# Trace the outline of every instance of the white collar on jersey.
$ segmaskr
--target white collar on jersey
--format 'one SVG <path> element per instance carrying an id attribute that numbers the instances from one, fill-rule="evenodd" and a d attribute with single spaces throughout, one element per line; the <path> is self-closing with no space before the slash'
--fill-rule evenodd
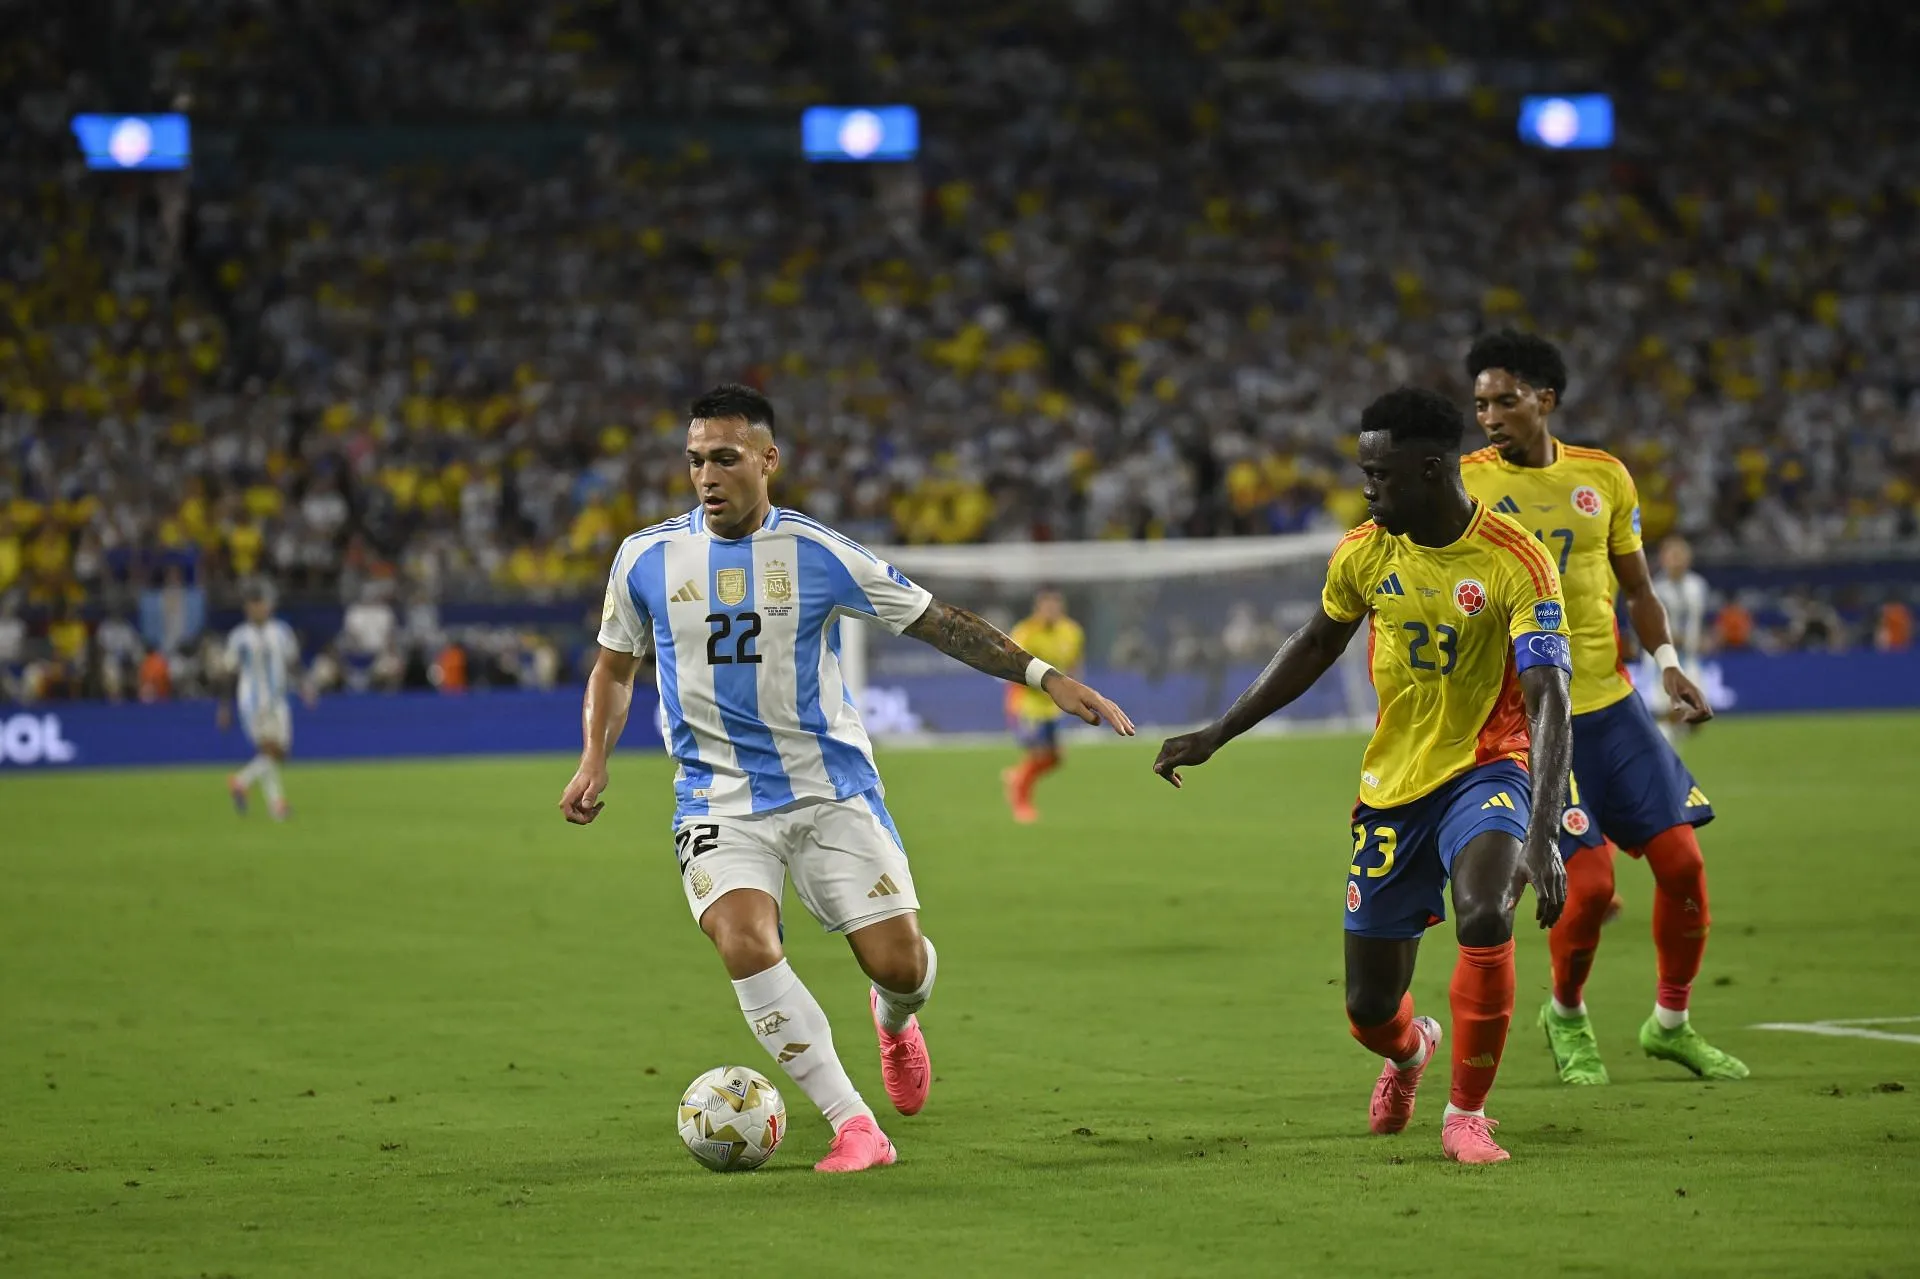
<path id="1" fill-rule="evenodd" d="M 691 511 L 689 527 L 690 532 L 698 534 L 703 533 L 717 541 L 728 541 L 709 532 L 706 525 L 703 506 L 698 505 Z M 760 531 L 772 530 L 779 524 L 781 513 L 780 508 L 771 504 L 769 510 L 760 527 Z M 746 539 L 731 539 L 737 541 Z"/>

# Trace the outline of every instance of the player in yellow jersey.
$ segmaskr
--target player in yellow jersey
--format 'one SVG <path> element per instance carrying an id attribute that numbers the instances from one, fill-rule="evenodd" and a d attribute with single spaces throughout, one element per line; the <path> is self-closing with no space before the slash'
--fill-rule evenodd
<path id="1" fill-rule="evenodd" d="M 1567 886 L 1556 839 L 1570 760 L 1569 657 L 1558 577 L 1548 557 L 1524 530 L 1468 497 L 1457 466 L 1465 420 L 1456 405 L 1431 392 L 1403 387 L 1373 402 L 1361 416 L 1358 453 L 1371 520 L 1348 533 L 1331 557 L 1319 611 L 1286 641 L 1267 668 L 1217 722 L 1163 743 L 1154 770 L 1179 787 L 1179 767 L 1202 764 L 1223 746 L 1302 694 L 1330 668 L 1364 622 L 1380 715 L 1364 753 L 1346 889 L 1346 1006 L 1354 1038 L 1386 1060 L 1372 1094 L 1368 1124 L 1375 1133 L 1400 1133 L 1412 1118 L 1417 1083 L 1443 1036 L 1435 1019 L 1415 1016 L 1409 991 L 1421 935 L 1445 916 L 1449 879 L 1459 953 L 1449 992 L 1453 1022 L 1450 1101 L 1442 1125 L 1442 1151 L 1462 1163 L 1506 1160 L 1483 1109 L 1505 1044 L 1514 1001 L 1513 920 L 1519 883 L 1533 883 L 1542 928 L 1558 919 Z"/>
<path id="2" fill-rule="evenodd" d="M 1567 910 L 1552 934 L 1553 994 L 1538 1016 L 1564 1082 L 1599 1085 L 1609 1080 L 1583 1000 L 1583 990 L 1614 895 L 1614 843 L 1648 863 L 1657 884 L 1652 922 L 1659 962 L 1654 1012 L 1640 1028 L 1639 1041 L 1647 1055 L 1682 1065 L 1703 1078 L 1741 1079 L 1749 1073 L 1743 1063 L 1708 1044 L 1688 1022 L 1690 988 L 1700 968 L 1710 924 L 1705 869 L 1694 828 L 1711 820 L 1714 812 L 1689 771 L 1661 734 L 1621 663 L 1614 597 L 1616 579 L 1639 641 L 1657 659 L 1666 695 L 1689 724 L 1710 718 L 1706 699 L 1681 666 L 1642 549 L 1637 488 L 1623 464 L 1609 453 L 1559 442 L 1549 428 L 1568 376 L 1558 349 L 1540 337 L 1503 330 L 1478 339 L 1466 360 L 1477 417 L 1493 446 L 1463 458 L 1464 483 L 1473 496 L 1522 522 L 1556 558 L 1564 583 L 1573 654 L 1574 785 L 1561 839 L 1570 882 Z"/>
<path id="3" fill-rule="evenodd" d="M 1040 778 L 1060 765 L 1062 755 L 1058 736 L 1063 717 L 1049 695 L 1031 689 L 1008 686 L 1006 704 L 1009 723 L 1025 753 L 1021 761 L 1001 774 L 1013 819 L 1024 824 L 1039 819 L 1032 801 L 1032 789 Z M 1083 629 L 1066 614 L 1063 595 L 1055 589 L 1042 589 L 1036 594 L 1031 615 L 1014 626 L 1010 636 L 1028 652 L 1067 674 L 1074 674 L 1084 661 L 1085 639 Z"/>

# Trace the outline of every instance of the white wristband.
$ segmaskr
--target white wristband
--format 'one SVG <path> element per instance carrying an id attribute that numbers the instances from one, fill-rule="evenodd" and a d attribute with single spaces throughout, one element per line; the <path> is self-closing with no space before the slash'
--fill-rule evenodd
<path id="1" fill-rule="evenodd" d="M 1025 675 L 1025 682 L 1029 687 L 1037 690 L 1042 688 L 1045 676 L 1056 669 L 1038 657 L 1031 659 Z"/>
<path id="2" fill-rule="evenodd" d="M 1669 670 L 1679 669 L 1681 665 L 1676 648 L 1670 643 L 1659 646 L 1655 651 L 1654 656 L 1657 665 L 1662 672 Z"/>

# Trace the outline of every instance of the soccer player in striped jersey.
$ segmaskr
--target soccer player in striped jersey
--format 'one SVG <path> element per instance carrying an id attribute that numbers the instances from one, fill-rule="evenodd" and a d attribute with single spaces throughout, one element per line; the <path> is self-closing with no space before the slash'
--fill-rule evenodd
<path id="1" fill-rule="evenodd" d="M 267 799 L 271 816 L 278 822 L 290 816 L 280 772 L 291 751 L 292 731 L 289 691 L 299 676 L 299 646 L 290 626 L 273 615 L 275 599 L 271 585 L 254 581 L 243 592 L 245 620 L 229 634 L 224 659 L 243 731 L 256 750 L 251 762 L 228 778 L 228 789 L 237 813 L 246 814 L 250 788 L 258 783 Z M 222 732 L 232 724 L 233 708 L 224 697 L 217 707 L 217 721 Z"/>
<path id="2" fill-rule="evenodd" d="M 1212 725 L 1164 742 L 1154 770 L 1179 787 L 1179 768 L 1202 764 L 1234 738 L 1297 698 L 1332 667 L 1362 624 L 1369 625 L 1369 662 L 1380 713 L 1363 758 L 1346 892 L 1346 1004 L 1353 1037 L 1385 1060 L 1370 1101 L 1369 1126 L 1376 1133 L 1399 1133 L 1412 1120 L 1416 1087 L 1444 1036 L 1435 1019 L 1415 1016 L 1409 989 L 1423 932 L 1445 918 L 1449 880 L 1459 949 L 1450 992 L 1453 1025 L 1450 1098 L 1442 1125 L 1442 1153 L 1461 1163 L 1505 1161 L 1484 1108 L 1503 1051 L 1514 1003 L 1513 921 L 1519 883 L 1533 883 L 1542 928 L 1558 918 L 1567 883 L 1556 839 L 1570 760 L 1569 661 L 1558 578 L 1548 557 L 1523 529 L 1467 496 L 1458 467 L 1464 416 L 1447 398 L 1406 387 L 1375 400 L 1361 417 L 1358 452 L 1371 519 L 1345 536 L 1330 560 L 1320 609 L 1285 644 L 1256 682 Z"/>
<path id="3" fill-rule="evenodd" d="M 1604 450 L 1565 445 L 1550 430 L 1568 380 L 1565 362 L 1555 345 L 1537 336 L 1503 329 L 1477 339 L 1466 359 L 1479 424 L 1492 445 L 1462 459 L 1466 489 L 1498 510 L 1512 510 L 1556 558 L 1565 584 L 1573 657 L 1574 761 L 1562 843 L 1570 882 L 1567 910 L 1552 934 L 1553 993 L 1538 1015 L 1561 1078 L 1570 1084 L 1603 1084 L 1609 1081 L 1582 995 L 1614 897 L 1614 845 L 1646 861 L 1656 882 L 1653 922 L 1658 977 L 1653 1011 L 1639 1029 L 1638 1040 L 1646 1055 L 1678 1064 L 1704 1078 L 1734 1080 L 1748 1076 L 1746 1065 L 1708 1043 L 1689 1023 L 1690 990 L 1701 966 L 1710 924 L 1705 866 L 1694 828 L 1713 820 L 1712 807 L 1637 695 L 1621 661 L 1614 592 L 1616 579 L 1640 643 L 1656 660 L 1666 695 L 1690 724 L 1711 718 L 1705 696 L 1682 667 L 1642 547 L 1637 489 L 1624 464 Z"/>
<path id="4" fill-rule="evenodd" d="M 831 1123 L 835 1135 L 820 1172 L 850 1172 L 893 1163 L 897 1152 L 841 1066 L 825 1014 L 784 957 L 779 906 L 788 875 L 805 907 L 829 931 L 843 933 L 872 984 L 869 997 L 888 1097 L 900 1114 L 913 1115 L 924 1106 L 932 1078 L 918 1015 L 934 987 L 937 955 L 917 923 L 919 904 L 901 836 L 888 812 L 866 732 L 841 677 L 837 621 L 844 616 L 866 619 L 924 641 L 981 672 L 1043 691 L 1061 711 L 1131 736 L 1134 725 L 1112 701 L 1031 655 L 976 615 L 942 602 L 857 544 L 798 512 L 772 506 L 768 488 L 781 463 L 772 406 L 752 388 L 724 384 L 693 404 L 685 454 L 700 504 L 688 513 L 628 537 L 614 560 L 583 710 L 584 752 L 559 802 L 567 821 L 586 825 L 602 812 L 609 757 L 625 725 L 639 657 L 651 649 L 676 775 L 675 844 L 685 900 L 718 951 L 752 1034 Z"/>

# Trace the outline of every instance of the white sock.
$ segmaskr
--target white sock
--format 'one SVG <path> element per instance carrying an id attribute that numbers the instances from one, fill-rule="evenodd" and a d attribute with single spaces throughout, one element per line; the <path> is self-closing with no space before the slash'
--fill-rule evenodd
<path id="1" fill-rule="evenodd" d="M 1423 1034 L 1419 1037 L 1422 1046 L 1420 1051 L 1412 1058 L 1402 1061 L 1390 1061 L 1396 1070 L 1405 1071 L 1420 1067 L 1430 1060 L 1436 1047 L 1434 1043 Z"/>
<path id="2" fill-rule="evenodd" d="M 1687 1024 L 1689 1017 L 1688 1010 L 1674 1010 L 1656 1004 L 1654 1014 L 1660 1026 L 1667 1031 L 1675 1030 Z"/>
<path id="3" fill-rule="evenodd" d="M 836 1133 L 848 1121 L 859 1116 L 873 1117 L 835 1054 L 830 1027 L 824 1011 L 784 959 L 775 966 L 733 984 L 743 1015 L 756 1038 L 801 1090 L 826 1117 Z"/>
<path id="4" fill-rule="evenodd" d="M 264 767 L 260 774 L 260 780 L 263 792 L 271 805 L 277 805 L 283 801 L 283 792 L 278 764 L 270 758 L 262 757 Z"/>
<path id="5" fill-rule="evenodd" d="M 1551 998 L 1551 1004 L 1554 1014 L 1564 1019 L 1571 1019 L 1587 1016 L 1587 1008 L 1583 999 L 1578 1005 L 1570 1007 L 1561 1003 L 1557 998 Z"/>
<path id="6" fill-rule="evenodd" d="M 1463 1110 L 1449 1103 L 1445 1107 L 1442 1118 L 1457 1115 L 1462 1115 L 1481 1118 L 1486 1118 L 1484 1108 L 1475 1110 Z"/>
<path id="7" fill-rule="evenodd" d="M 255 756 L 235 775 L 243 787 L 250 787 L 257 783 L 265 772 L 272 767 L 272 760 L 263 753 Z"/>
<path id="8" fill-rule="evenodd" d="M 931 940 L 923 938 L 925 948 L 926 972 L 924 980 L 915 991 L 905 994 L 890 991 L 874 982 L 873 987 L 879 998 L 879 1023 L 889 1034 L 898 1034 L 905 1030 L 910 1020 L 927 1002 L 935 981 L 937 970 L 937 956 Z"/>

